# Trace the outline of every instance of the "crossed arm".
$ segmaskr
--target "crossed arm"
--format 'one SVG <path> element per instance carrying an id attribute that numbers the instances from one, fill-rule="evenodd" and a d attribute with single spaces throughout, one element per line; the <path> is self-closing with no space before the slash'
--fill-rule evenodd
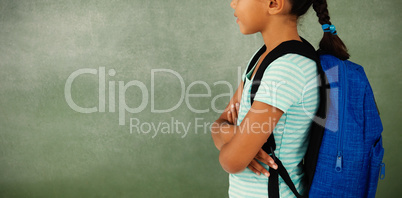
<path id="1" fill-rule="evenodd" d="M 243 83 L 241 82 L 237 90 L 222 114 L 213 124 L 211 128 L 211 134 L 217 149 L 220 150 L 219 159 L 221 165 L 224 170 L 229 173 L 237 173 L 241 172 L 247 167 L 249 168 L 258 175 L 261 173 L 269 177 L 269 172 L 260 164 L 255 160 L 257 159 L 275 169 L 278 168 L 271 157 L 261 149 L 262 146 L 266 141 L 283 113 L 282 111 L 270 105 L 255 100 L 251 108 L 239 126 L 236 126 L 236 122 L 242 91 L 243 93 Z"/>

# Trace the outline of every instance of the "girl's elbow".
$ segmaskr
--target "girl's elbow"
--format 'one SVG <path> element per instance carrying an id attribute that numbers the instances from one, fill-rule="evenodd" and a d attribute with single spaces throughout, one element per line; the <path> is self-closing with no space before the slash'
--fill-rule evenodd
<path id="1" fill-rule="evenodd" d="M 224 155 L 222 155 L 222 151 L 219 156 L 219 161 L 223 169 L 227 172 L 231 174 L 234 174 L 242 172 L 248 166 L 246 165 L 237 159 L 232 157 L 227 157 Z"/>

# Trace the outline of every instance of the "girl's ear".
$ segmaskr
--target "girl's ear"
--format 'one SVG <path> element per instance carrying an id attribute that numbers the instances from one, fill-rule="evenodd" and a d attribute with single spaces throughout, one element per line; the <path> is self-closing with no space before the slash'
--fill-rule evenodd
<path id="1" fill-rule="evenodd" d="M 288 2 L 288 0 L 268 0 L 268 12 L 270 15 L 274 15 L 283 13 L 285 9 L 284 9 L 286 5 Z"/>

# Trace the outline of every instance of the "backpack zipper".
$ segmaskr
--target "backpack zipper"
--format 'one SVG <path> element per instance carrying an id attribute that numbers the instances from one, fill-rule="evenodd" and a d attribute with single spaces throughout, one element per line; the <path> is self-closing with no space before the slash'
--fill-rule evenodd
<path id="1" fill-rule="evenodd" d="M 386 164 L 382 163 L 381 163 L 380 167 L 381 165 L 380 174 L 380 178 L 382 181 L 385 177 L 385 165 Z"/>
<path id="2" fill-rule="evenodd" d="M 341 172 L 342 170 L 342 160 L 343 156 L 342 149 L 343 151 L 342 143 L 342 139 L 344 124 L 343 120 L 345 116 L 346 110 L 346 105 L 347 85 L 347 79 L 346 81 L 347 74 L 347 70 L 345 65 L 343 61 L 340 62 L 342 62 L 342 66 L 340 66 L 340 75 L 338 75 L 340 78 L 340 87 L 342 87 L 342 89 L 340 93 L 342 97 L 341 103 L 338 108 L 343 107 L 342 112 L 340 112 L 338 134 L 337 154 L 337 155 L 335 171 L 337 172 Z"/>

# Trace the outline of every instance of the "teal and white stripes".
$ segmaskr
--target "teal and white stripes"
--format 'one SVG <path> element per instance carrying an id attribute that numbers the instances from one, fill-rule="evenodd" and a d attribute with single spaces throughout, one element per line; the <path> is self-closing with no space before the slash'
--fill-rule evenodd
<path id="1" fill-rule="evenodd" d="M 307 149 L 308 141 L 308 129 L 311 123 L 311 117 L 317 109 L 319 100 L 318 96 L 316 63 L 312 60 L 296 54 L 286 54 L 270 64 L 264 73 L 258 90 L 255 96 L 254 100 L 266 103 L 276 107 L 284 112 L 273 132 L 277 148 L 275 151 L 276 156 L 280 159 L 289 173 L 291 178 L 299 192 L 304 193 L 304 187 L 301 181 L 304 175 L 302 168 L 302 160 Z M 262 175 L 258 176 L 247 168 L 243 172 L 236 174 L 229 174 L 229 197 L 267 197 L 268 193 L 267 189 L 268 182 L 268 178 Z M 247 76 L 241 100 L 237 125 L 240 125 L 250 108 L 251 76 L 254 70 L 253 68 L 247 75 Z M 280 197 L 295 197 L 291 191 L 283 181 L 282 178 L 279 178 L 280 192 Z M 246 69 L 241 77 L 244 81 L 246 74 Z M 268 169 L 268 165 L 261 164 Z"/>

